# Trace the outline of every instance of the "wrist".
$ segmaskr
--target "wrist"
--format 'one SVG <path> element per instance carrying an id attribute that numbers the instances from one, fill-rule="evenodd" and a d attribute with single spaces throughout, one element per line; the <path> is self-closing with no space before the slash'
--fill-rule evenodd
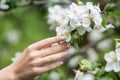
<path id="1" fill-rule="evenodd" d="M 11 65 L 1 70 L 0 71 L 0 80 L 19 80 L 17 77 L 17 73 L 16 75 L 14 71 L 11 66 Z"/>

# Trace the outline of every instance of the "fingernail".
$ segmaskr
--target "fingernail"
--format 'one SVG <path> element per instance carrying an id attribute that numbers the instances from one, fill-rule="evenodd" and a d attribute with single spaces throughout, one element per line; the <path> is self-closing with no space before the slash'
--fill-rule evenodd
<path id="1" fill-rule="evenodd" d="M 65 40 L 66 37 L 64 36 L 59 36 L 60 39 Z"/>
<path id="2" fill-rule="evenodd" d="M 64 62 L 62 61 L 60 62 L 61 66 Z"/>
<path id="3" fill-rule="evenodd" d="M 68 55 L 68 52 L 63 53 L 66 55 Z"/>

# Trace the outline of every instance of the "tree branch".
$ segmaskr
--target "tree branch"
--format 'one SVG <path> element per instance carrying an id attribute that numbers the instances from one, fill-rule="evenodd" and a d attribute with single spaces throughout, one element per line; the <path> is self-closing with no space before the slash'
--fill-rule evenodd
<path id="1" fill-rule="evenodd" d="M 93 47 L 97 47 L 95 46 L 104 40 L 112 36 L 114 33 L 110 33 L 98 41 L 94 43 L 90 43 L 84 46 L 80 49 L 81 50 L 77 52 L 80 53 L 81 53 L 81 54 L 86 52 L 89 48 Z M 75 56 L 79 54 L 76 53 L 74 54 L 72 54 L 68 56 L 68 57 L 63 60 L 65 63 L 69 61 L 69 59 L 70 59 Z"/>

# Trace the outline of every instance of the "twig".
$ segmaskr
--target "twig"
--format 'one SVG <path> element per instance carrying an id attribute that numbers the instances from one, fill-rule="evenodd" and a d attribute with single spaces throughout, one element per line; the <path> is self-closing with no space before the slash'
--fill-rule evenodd
<path id="1" fill-rule="evenodd" d="M 81 54 L 86 52 L 89 48 L 94 47 L 96 47 L 97 44 L 108 38 L 112 35 L 114 34 L 112 33 L 111 33 L 107 35 L 98 41 L 94 43 L 90 43 L 86 45 L 80 49 L 79 53 L 81 53 Z M 65 60 L 64 58 L 64 62 L 70 61 L 68 60 L 75 56 L 79 54 L 74 53 L 76 54 L 73 54 L 69 55 Z"/>
<path id="2" fill-rule="evenodd" d="M 18 4 L 14 5 L 17 7 L 11 8 L 12 7 L 9 5 L 10 6 L 10 8 L 8 9 L 0 9 L 0 11 L 2 11 L 6 12 L 11 10 L 12 9 L 19 7 L 24 7 L 29 5 L 33 5 L 40 6 L 47 8 L 49 3 L 49 1 L 41 0 L 31 0 L 23 4 Z M 70 4 L 72 2 L 55 2 L 52 4 L 56 4 L 63 5 Z M 9 1 L 8 3 L 9 4 Z"/>

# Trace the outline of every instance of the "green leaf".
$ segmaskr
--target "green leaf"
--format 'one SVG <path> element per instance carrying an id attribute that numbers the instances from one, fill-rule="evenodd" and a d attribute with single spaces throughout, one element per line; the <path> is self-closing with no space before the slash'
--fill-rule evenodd
<path id="1" fill-rule="evenodd" d="M 85 71 L 92 70 L 92 63 L 89 61 L 85 59 L 84 59 L 80 62 L 81 64 L 81 68 Z"/>
<path id="2" fill-rule="evenodd" d="M 16 2 L 16 0 L 10 0 L 6 3 L 9 4 L 11 8 L 16 8 L 17 7 Z"/>
<path id="3" fill-rule="evenodd" d="M 105 26 L 106 26 L 108 22 L 107 23 L 107 19 L 103 16 L 102 17 L 102 25 Z"/>
<path id="4" fill-rule="evenodd" d="M 79 47 L 78 40 L 74 40 L 73 42 L 75 42 L 73 44 L 76 49 L 79 50 L 80 48 Z"/>
<path id="5" fill-rule="evenodd" d="M 115 5 L 114 3 L 109 3 L 104 7 L 104 11 L 110 11 L 114 9 L 112 7 L 116 6 Z"/>
<path id="6" fill-rule="evenodd" d="M 40 80 L 47 80 L 50 73 L 43 73 L 45 74 L 41 75 Z"/>
<path id="7" fill-rule="evenodd" d="M 95 75 L 95 76 L 98 80 L 105 72 L 105 70 L 103 66 Z"/>
<path id="8" fill-rule="evenodd" d="M 95 68 L 100 66 L 101 64 L 97 62 L 94 62 L 93 61 L 92 66 L 93 71 Z"/>

